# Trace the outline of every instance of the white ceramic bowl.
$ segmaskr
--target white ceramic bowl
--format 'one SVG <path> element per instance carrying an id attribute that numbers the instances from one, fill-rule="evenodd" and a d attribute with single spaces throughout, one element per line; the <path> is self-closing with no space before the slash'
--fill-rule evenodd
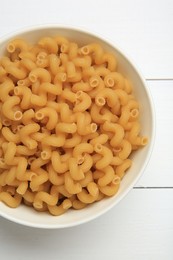
<path id="1" fill-rule="evenodd" d="M 149 142 L 147 146 L 137 151 L 133 156 L 133 166 L 128 171 L 121 184 L 119 191 L 115 196 L 93 204 L 79 211 L 74 210 L 70 210 L 63 215 L 57 217 L 44 213 L 39 213 L 29 207 L 22 205 L 16 209 L 12 209 L 0 202 L 0 216 L 17 223 L 32 227 L 43 228 L 65 228 L 85 223 L 101 215 L 109 210 L 122 200 L 125 195 L 129 192 L 136 183 L 143 172 L 150 158 L 154 141 L 155 125 L 154 111 L 151 96 L 145 81 L 136 67 L 133 63 L 116 45 L 112 44 L 103 38 L 89 32 L 78 29 L 53 25 L 54 26 L 41 26 L 25 29 L 25 30 L 8 35 L 2 39 L 0 39 L 0 57 L 3 53 L 7 42 L 12 38 L 21 37 L 34 43 L 38 39 L 43 36 L 49 36 L 58 34 L 66 36 L 71 40 L 75 41 L 81 44 L 86 44 L 94 41 L 100 43 L 105 49 L 115 53 L 118 60 L 119 71 L 123 73 L 128 78 L 133 82 L 135 95 L 141 105 L 140 109 L 141 117 L 141 123 L 142 133 L 149 137 Z"/>

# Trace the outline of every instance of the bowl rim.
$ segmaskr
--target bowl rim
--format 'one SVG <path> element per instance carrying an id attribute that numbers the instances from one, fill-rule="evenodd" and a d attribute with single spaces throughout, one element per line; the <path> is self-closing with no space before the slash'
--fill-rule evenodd
<path id="1" fill-rule="evenodd" d="M 149 104 L 150 103 L 152 124 L 150 140 L 149 144 L 149 148 L 144 162 L 138 174 L 134 179 L 129 185 L 116 200 L 105 208 L 96 213 L 95 214 L 84 219 L 79 220 L 73 223 L 61 224 L 57 223 L 53 225 L 35 223 L 31 221 L 30 222 L 25 220 L 20 220 L 15 217 L 8 214 L 0 211 L 0 216 L 6 219 L 15 223 L 29 227 L 35 228 L 48 229 L 56 229 L 67 228 L 77 226 L 86 223 L 99 217 L 107 212 L 120 202 L 130 191 L 143 175 L 146 168 L 151 158 L 154 146 L 156 133 L 156 117 L 154 103 L 152 95 L 144 76 L 139 68 L 130 56 L 116 43 L 106 36 L 105 37 L 96 32 L 92 29 L 87 29 L 83 27 L 67 25 L 55 24 L 43 24 L 37 25 L 27 26 L 8 33 L 0 37 L 0 45 L 5 41 L 6 41 L 21 35 L 21 34 L 26 33 L 42 30 L 53 29 L 57 29 L 77 31 L 78 33 L 87 34 L 92 37 L 95 37 L 109 45 L 122 56 L 124 60 L 126 60 L 133 69 L 140 79 L 144 88 L 146 92 Z"/>

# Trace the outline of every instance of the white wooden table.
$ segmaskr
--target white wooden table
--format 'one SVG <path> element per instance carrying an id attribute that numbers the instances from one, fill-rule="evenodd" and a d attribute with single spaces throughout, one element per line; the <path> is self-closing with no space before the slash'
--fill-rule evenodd
<path id="1" fill-rule="evenodd" d="M 40 0 L 19 1 L 0 0 L 0 37 L 7 33 L 26 26 L 47 23 L 53 23 L 79 26 L 93 30 L 115 42 L 131 56 L 143 73 L 147 81 L 155 103 L 157 129 L 155 147 L 149 164 L 139 182 L 123 201 L 103 216 L 89 223 L 76 227 L 63 230 L 42 230 L 24 227 L 0 218 L 0 259 L 6 260 L 45 259 L 58 259 L 62 260 L 73 259 L 77 260 L 82 259 L 113 259 L 124 260 L 128 259 L 139 260 L 173 260 L 173 254 L 173 0 L 123 0 L 119 1 L 115 0 L 89 0 L 85 1 L 75 0 L 71 1 L 65 0 L 61 1 L 55 0 L 44 1 Z"/>

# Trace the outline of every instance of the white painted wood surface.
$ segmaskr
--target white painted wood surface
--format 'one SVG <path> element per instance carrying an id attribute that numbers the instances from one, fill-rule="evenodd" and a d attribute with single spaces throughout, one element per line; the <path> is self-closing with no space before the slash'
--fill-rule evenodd
<path id="1" fill-rule="evenodd" d="M 152 156 L 143 176 L 136 186 L 141 187 L 173 187 L 173 159 L 172 161 L 173 154 L 172 150 L 173 146 L 173 138 L 171 137 L 173 134 L 173 80 L 148 80 L 147 82 L 153 98 L 155 110 L 156 120 L 156 136 L 155 143 Z"/>
<path id="2" fill-rule="evenodd" d="M 172 246 L 173 236 L 173 227 L 172 223 L 173 215 L 173 204 L 171 200 L 173 197 L 173 188 L 167 191 L 156 189 L 148 189 L 136 190 L 131 191 L 127 197 L 113 209 L 101 217 L 87 224 L 63 230 L 42 230 L 32 229 L 15 224 L 1 218 L 0 246 L 1 250 L 1 256 L 7 257 L 1 259 L 15 259 L 22 260 L 39 259 L 44 260 L 48 259 L 55 260 L 59 259 L 63 260 L 70 259 L 90 259 L 103 260 L 107 259 L 112 260 L 118 259 L 119 260 L 130 259 L 141 260 L 173 260 L 173 254 Z"/>
<path id="3" fill-rule="evenodd" d="M 50 23 L 55 23 L 80 26 L 94 31 L 106 37 L 115 42 L 125 50 L 141 68 L 146 78 L 173 78 L 173 66 L 171 66 L 173 58 L 172 38 L 173 18 L 173 5 L 172 0 L 113 0 L 89 0 L 85 1 L 73 0 L 74 1 L 66 0 L 52 0 L 46 1 L 36 0 L 20 0 L 16 1 L 6 0 L 1 0 L 0 16 L 1 26 L 1 35 L 23 27 L 35 24 Z"/>
<path id="4" fill-rule="evenodd" d="M 95 1 L 91 0 L 83 1 L 75 0 L 71 1 L 65 0 L 61 1 L 51 0 L 47 1 L 23 0 L 14 1 L 6 0 L 0 0 L 0 36 L 27 26 L 45 23 L 56 23 L 82 27 L 103 35 L 120 46 L 129 55 L 140 68 L 148 83 L 155 104 L 157 129 L 155 145 L 151 159 L 142 177 L 134 189 L 114 208 L 103 216 L 89 223 L 76 227 L 63 230 L 44 230 L 32 229 L 14 224 L 0 217 L 0 259 L 8 260 L 13 258 L 14 260 L 45 259 L 58 259 L 67 260 L 72 258 L 77 260 L 82 259 L 112 259 L 124 260 L 128 259 L 139 260 L 173 260 L 173 165 L 172 161 L 173 155 L 173 50 L 173 0 L 120 0 L 105 0 Z"/>

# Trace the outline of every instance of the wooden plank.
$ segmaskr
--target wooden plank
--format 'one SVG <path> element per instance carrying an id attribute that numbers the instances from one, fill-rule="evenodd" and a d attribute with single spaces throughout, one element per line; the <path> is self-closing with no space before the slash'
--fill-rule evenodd
<path id="1" fill-rule="evenodd" d="M 117 259 L 125 260 L 130 259 L 139 260 L 173 260 L 173 254 L 172 244 L 173 238 L 173 189 L 166 190 L 154 189 L 132 190 L 119 204 L 104 215 L 95 220 L 83 225 L 62 230 L 42 230 L 24 227 L 10 222 L 0 217 L 0 241 L 1 255 L 2 259 L 25 260 L 35 259 L 39 256 L 43 260 L 50 259 L 52 260 L 57 259 L 68 260 L 66 259 L 88 260 L 88 258 L 101 260 L 108 259 L 112 260 Z"/>
<path id="2" fill-rule="evenodd" d="M 98 2 L 90 0 L 81 4 L 80 0 L 75 0 L 71 1 L 65 0 L 61 2 L 54 0 L 49 4 L 40 0 L 36 1 L 35 0 L 25 1 L 24 8 L 20 9 L 23 4 L 23 0 L 19 0 L 17 1 L 6 1 L 2 1 L 1 8 L 0 24 L 1 24 L 0 36 L 14 30 L 35 24 L 53 23 L 70 25 L 87 28 L 98 33 L 104 37 L 108 37 L 112 41 L 118 44 L 126 53 L 132 57 L 134 61 L 141 69 L 146 78 L 173 78 L 173 68 L 172 64 L 173 56 L 173 30 L 172 32 L 173 24 L 173 1 L 167 0 L 138 1 L 134 0 L 129 1 L 127 0 L 118 1 L 110 0 L 106 1 L 102 0 Z"/>
<path id="3" fill-rule="evenodd" d="M 154 103 L 155 108 L 156 120 L 156 136 L 155 143 L 151 159 L 147 167 L 143 176 L 139 181 L 137 186 L 151 187 L 155 186 L 160 187 L 173 187 L 173 166 L 172 159 L 173 137 L 172 139 L 173 133 L 173 81 L 148 81 L 148 85 L 152 95 Z"/>

